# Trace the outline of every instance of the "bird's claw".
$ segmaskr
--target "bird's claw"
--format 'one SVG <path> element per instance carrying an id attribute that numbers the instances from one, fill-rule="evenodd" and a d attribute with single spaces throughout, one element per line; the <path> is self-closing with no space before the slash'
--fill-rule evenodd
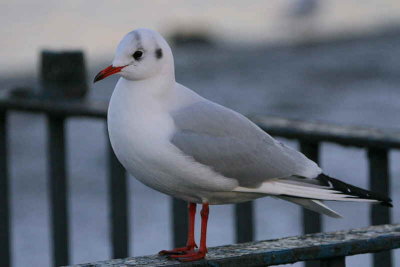
<path id="1" fill-rule="evenodd" d="M 197 245 L 195 244 L 191 245 L 190 245 L 183 247 L 177 248 L 170 250 L 163 250 L 158 253 L 160 255 L 185 255 L 194 251 L 195 248 L 197 248 Z"/>
<path id="2" fill-rule="evenodd" d="M 200 251 L 192 251 L 188 253 L 184 254 L 174 255 L 169 255 L 168 258 L 175 259 L 182 262 L 188 262 L 193 261 L 200 260 L 205 258 L 206 252 L 202 251 L 198 250 Z"/>

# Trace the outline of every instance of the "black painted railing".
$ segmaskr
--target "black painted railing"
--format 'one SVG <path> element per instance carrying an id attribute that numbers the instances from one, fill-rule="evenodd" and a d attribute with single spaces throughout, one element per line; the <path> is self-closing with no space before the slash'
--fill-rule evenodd
<path id="1" fill-rule="evenodd" d="M 394 131 L 352 126 L 343 126 L 317 122 L 309 122 L 290 120 L 274 117 L 259 116 L 253 117 L 253 121 L 272 135 L 299 140 L 301 151 L 311 159 L 318 162 L 320 146 L 321 142 L 328 142 L 346 146 L 352 146 L 366 149 L 368 155 L 369 171 L 369 182 L 370 186 L 374 191 L 390 196 L 389 169 L 389 153 L 390 149 L 400 149 L 400 133 Z M 370 205 L 370 221 L 372 225 L 386 224 L 391 223 L 390 208 L 379 205 Z M 303 225 L 304 233 L 322 232 L 321 220 L 320 215 L 304 209 L 303 212 Z M 390 251 L 375 253 L 373 262 L 375 267 L 382 266 L 392 266 L 392 256 Z M 307 267 L 316 266 L 316 263 L 308 263 Z"/>
<path id="2" fill-rule="evenodd" d="M 7 119 L 9 113 L 15 111 L 22 111 L 32 113 L 41 113 L 47 116 L 49 168 L 48 180 L 50 195 L 50 206 L 52 242 L 52 258 L 55 266 L 65 265 L 69 264 L 69 244 L 68 206 L 67 199 L 68 193 L 65 148 L 65 131 L 64 127 L 67 120 L 74 117 L 88 117 L 105 121 L 108 103 L 85 100 L 56 98 L 45 95 L 37 96 L 19 92 L 17 94 L 3 90 L 0 96 L 0 266 L 11 266 L 10 231 L 10 211 L 8 186 Z M 368 150 L 370 186 L 376 191 L 389 196 L 389 181 L 388 154 L 390 149 L 400 149 L 400 133 L 360 127 L 342 126 L 313 122 L 307 122 L 291 120 L 267 116 L 252 117 L 254 122 L 272 135 L 300 141 L 300 150 L 314 161 L 318 162 L 321 143 L 328 142 L 346 146 L 355 146 Z M 125 171 L 116 158 L 108 142 L 107 145 L 109 157 L 108 171 L 109 183 L 109 197 L 112 251 L 113 258 L 123 258 L 128 256 L 129 246 L 129 232 L 127 191 Z M 254 236 L 253 202 L 235 205 L 236 242 L 242 242 L 252 241 Z M 172 200 L 173 218 L 172 227 L 174 246 L 184 245 L 186 237 L 173 229 L 181 229 L 187 227 L 186 205 L 182 200 Z M 303 217 L 304 233 L 322 232 L 320 216 L 312 212 L 304 210 Z M 371 204 L 371 225 L 377 225 L 390 223 L 390 210 L 386 207 Z M 392 266 L 391 252 L 385 251 L 374 255 L 374 266 Z M 57 83 L 52 80 L 51 87 L 53 91 Z M 308 266 L 316 265 L 311 261 Z"/>

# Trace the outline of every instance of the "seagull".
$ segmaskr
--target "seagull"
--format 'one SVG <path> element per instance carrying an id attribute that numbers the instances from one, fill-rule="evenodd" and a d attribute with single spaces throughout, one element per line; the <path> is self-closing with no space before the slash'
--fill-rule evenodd
<path id="1" fill-rule="evenodd" d="M 388 197 L 356 187 L 324 174 L 318 165 L 299 152 L 277 141 L 244 116 L 230 109 L 202 97 L 190 89 L 176 82 L 174 71 L 174 59 L 171 48 L 163 37 L 157 31 L 141 28 L 128 33 L 120 42 L 111 65 L 98 73 L 94 79 L 94 83 L 116 73 L 121 76 L 112 94 L 107 114 L 109 136 L 112 147 L 118 159 L 131 175 L 146 185 L 161 192 L 188 202 L 189 227 L 186 246 L 169 250 L 160 251 L 159 254 L 183 261 L 193 261 L 205 258 L 207 251 L 206 240 L 209 205 L 239 203 L 269 196 L 295 203 L 313 211 L 337 218 L 342 216 L 321 202 L 322 200 L 341 201 L 374 202 L 387 206 L 392 206 L 391 201 Z M 202 204 L 200 246 L 196 245 L 194 233 L 196 204 Z"/>

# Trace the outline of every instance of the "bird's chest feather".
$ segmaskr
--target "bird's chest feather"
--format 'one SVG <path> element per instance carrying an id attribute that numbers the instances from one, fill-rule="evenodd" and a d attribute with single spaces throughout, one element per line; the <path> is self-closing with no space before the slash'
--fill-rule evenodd
<path id="1" fill-rule="evenodd" d="M 115 153 L 122 164 L 132 175 L 143 183 L 161 192 L 179 197 L 188 201 L 199 202 L 204 198 L 204 192 L 211 191 L 222 191 L 235 187 L 236 183 L 233 179 L 225 178 L 216 173 L 210 168 L 196 162 L 181 151 L 171 143 L 171 137 L 176 130 L 174 122 L 168 111 L 163 109 L 164 105 L 156 99 L 143 95 L 121 94 L 121 91 L 115 91 L 111 99 L 108 114 L 108 127 L 110 140 Z"/>
<path id="2" fill-rule="evenodd" d="M 169 143 L 170 134 L 173 130 L 173 122 L 166 112 L 163 112 L 162 108 L 155 100 L 145 96 L 136 95 L 127 95 L 117 91 L 112 96 L 108 112 L 108 129 L 111 143 L 116 155 L 126 169 L 138 179 L 141 180 L 145 179 L 147 181 L 141 181 L 153 187 L 157 187 L 157 184 L 166 182 L 161 179 L 162 174 L 156 172 L 156 166 L 162 163 L 162 160 L 168 152 L 167 147 Z"/>

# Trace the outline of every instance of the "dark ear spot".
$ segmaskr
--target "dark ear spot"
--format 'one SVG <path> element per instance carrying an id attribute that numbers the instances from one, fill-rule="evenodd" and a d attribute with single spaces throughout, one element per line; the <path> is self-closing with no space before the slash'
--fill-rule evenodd
<path id="1" fill-rule="evenodd" d="M 161 59 L 163 55 L 162 49 L 161 48 L 157 48 L 159 49 L 156 49 L 155 54 L 157 59 Z"/>
<path id="2" fill-rule="evenodd" d="M 137 43 L 138 47 L 139 47 L 143 46 L 141 44 L 141 37 L 139 33 L 135 31 L 134 33 L 134 37 Z"/>

